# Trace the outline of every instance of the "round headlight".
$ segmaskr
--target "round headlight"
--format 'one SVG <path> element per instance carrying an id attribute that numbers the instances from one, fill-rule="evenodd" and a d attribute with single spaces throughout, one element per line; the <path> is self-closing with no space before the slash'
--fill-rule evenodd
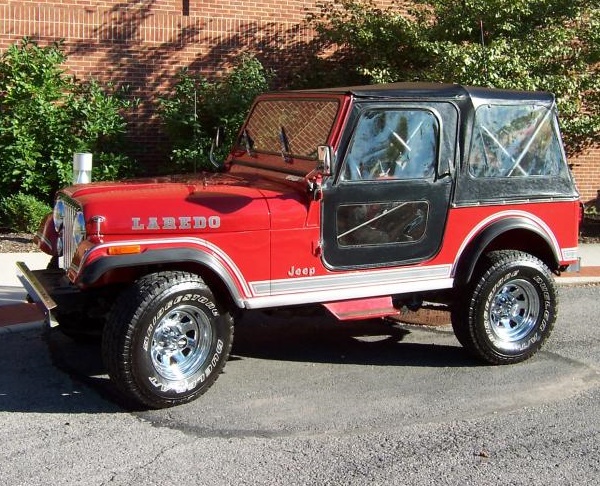
<path id="1" fill-rule="evenodd" d="M 61 257 L 62 255 L 63 257 L 63 242 L 62 237 L 59 236 L 56 241 L 56 246 L 55 248 L 57 256 Z"/>
<path id="2" fill-rule="evenodd" d="M 53 221 L 56 232 L 58 233 L 62 230 L 64 222 L 65 212 L 65 204 L 63 200 L 57 200 L 54 207 L 53 212 Z"/>
<path id="3" fill-rule="evenodd" d="M 86 223 L 84 213 L 80 211 L 76 213 L 73 223 L 73 238 L 75 245 L 79 245 L 86 237 Z"/>

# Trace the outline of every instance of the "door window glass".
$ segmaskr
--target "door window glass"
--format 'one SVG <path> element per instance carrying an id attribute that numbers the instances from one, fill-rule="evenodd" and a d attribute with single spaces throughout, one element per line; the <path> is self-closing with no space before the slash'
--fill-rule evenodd
<path id="1" fill-rule="evenodd" d="M 338 246 L 351 246 L 378 245 L 393 243 L 415 242 L 421 239 L 425 233 L 428 211 L 428 203 L 424 201 L 411 201 L 407 202 L 396 202 L 353 204 L 343 205 L 338 208 L 337 215 L 337 224 Z"/>
<path id="2" fill-rule="evenodd" d="M 359 120 L 347 154 L 341 178 L 346 181 L 375 180 L 380 179 L 420 179 L 433 177 L 437 158 L 439 128 L 437 118 L 429 111 L 416 109 L 404 110 L 371 110 L 362 114 Z"/>

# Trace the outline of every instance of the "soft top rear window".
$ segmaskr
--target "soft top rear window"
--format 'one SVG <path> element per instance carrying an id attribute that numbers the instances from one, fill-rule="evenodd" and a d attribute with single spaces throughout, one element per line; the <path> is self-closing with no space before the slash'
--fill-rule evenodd
<path id="1" fill-rule="evenodd" d="M 557 176 L 566 165 L 553 109 L 547 106 L 533 104 L 503 105 L 486 104 L 479 107 L 476 112 L 473 129 L 473 135 L 469 159 L 469 170 L 471 175 L 478 178 L 497 178 L 539 176 Z"/>
<path id="2" fill-rule="evenodd" d="M 334 122 L 338 109 L 338 100 L 313 99 L 275 100 L 261 100 L 255 105 L 249 118 L 239 144 L 240 148 L 245 149 L 245 144 L 250 144 L 253 151 L 268 153 L 283 153 L 295 158 L 316 159 L 317 152 L 317 146 L 326 144 L 333 127 Z"/>

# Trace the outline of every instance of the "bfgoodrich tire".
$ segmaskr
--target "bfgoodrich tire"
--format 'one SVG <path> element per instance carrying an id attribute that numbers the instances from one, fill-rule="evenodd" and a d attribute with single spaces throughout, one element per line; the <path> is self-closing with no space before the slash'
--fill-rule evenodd
<path id="1" fill-rule="evenodd" d="M 233 335 L 233 322 L 231 316 L 218 305 L 209 289 L 198 275 L 182 272 L 162 272 L 145 276 L 136 282 L 119 297 L 103 331 L 102 355 L 111 379 L 126 398 L 143 407 L 162 408 L 189 402 L 205 392 L 214 382 L 225 365 L 231 348 Z"/>
<path id="2" fill-rule="evenodd" d="M 540 349 L 551 333 L 556 318 L 558 305 L 556 285 L 552 276 L 546 265 L 538 259 L 524 252 L 507 250 L 488 253 L 484 259 L 474 280 L 453 314 L 452 322 L 456 336 L 463 346 L 477 357 L 491 364 L 510 364 L 528 359 Z"/>

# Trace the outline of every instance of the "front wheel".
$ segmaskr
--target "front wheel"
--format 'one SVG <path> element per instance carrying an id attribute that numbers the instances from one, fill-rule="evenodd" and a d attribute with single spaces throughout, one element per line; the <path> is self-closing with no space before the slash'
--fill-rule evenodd
<path id="1" fill-rule="evenodd" d="M 485 256 L 479 272 L 453 313 L 452 322 L 455 333 L 461 344 L 477 357 L 491 364 L 507 364 L 519 362 L 527 359 L 537 352 L 550 335 L 556 318 L 558 305 L 556 285 L 550 271 L 545 264 L 538 259 L 524 252 L 507 250 L 492 252 Z"/>
<path id="2" fill-rule="evenodd" d="M 231 348 L 233 335 L 233 322 L 229 313 L 223 312 L 209 289 L 198 275 L 182 272 L 162 272 L 145 276 L 133 284 L 117 301 L 104 329 L 102 352 L 111 379 L 125 396 L 139 405 L 152 408 L 163 408 L 191 401 L 206 391 L 214 382 L 225 365 Z"/>

